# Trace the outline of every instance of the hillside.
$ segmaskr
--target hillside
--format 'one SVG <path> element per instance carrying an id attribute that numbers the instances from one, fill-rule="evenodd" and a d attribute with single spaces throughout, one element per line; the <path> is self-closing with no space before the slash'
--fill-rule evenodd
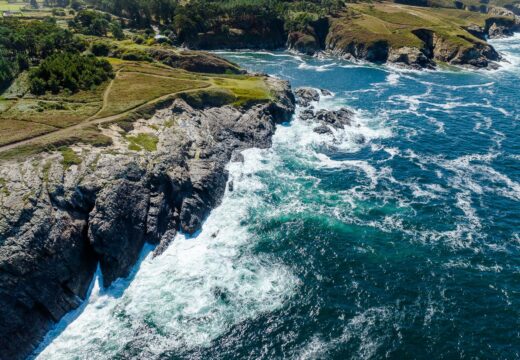
<path id="1" fill-rule="evenodd" d="M 389 3 L 372 4 L 351 4 L 347 10 L 332 20 L 327 40 L 327 48 L 335 53 L 358 59 L 363 59 L 376 62 L 391 62 L 420 68 L 425 67 L 434 67 L 438 63 L 447 63 L 455 65 L 469 65 L 477 67 L 487 67 L 491 61 L 499 60 L 499 55 L 485 40 L 491 25 L 503 19 L 479 13 L 453 9 L 419 7 Z"/>

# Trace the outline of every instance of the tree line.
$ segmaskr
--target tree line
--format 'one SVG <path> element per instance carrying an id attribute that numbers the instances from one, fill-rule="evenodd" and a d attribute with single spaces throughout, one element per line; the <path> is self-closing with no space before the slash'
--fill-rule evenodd
<path id="1" fill-rule="evenodd" d="M 15 19 L 5 18 L 7 19 L 0 19 L 0 87 L 5 87 L 22 71 L 26 70 L 32 65 L 36 65 L 43 59 L 57 52 L 78 52 L 84 50 L 84 44 L 79 40 L 69 31 L 61 28 L 51 19 L 44 21 L 22 21 Z"/>
<path id="2" fill-rule="evenodd" d="M 188 1 L 170 0 L 88 0 L 89 4 L 100 10 L 128 19 L 128 25 L 132 27 L 148 27 L 154 24 L 159 24 L 171 29 L 181 38 L 210 30 L 217 30 L 227 22 L 245 24 L 249 23 L 258 24 L 270 24 L 274 19 L 289 23 L 291 12 L 297 12 L 301 19 L 306 17 L 300 14 L 311 13 L 321 17 L 341 10 L 345 4 L 345 0 L 192 0 Z"/>

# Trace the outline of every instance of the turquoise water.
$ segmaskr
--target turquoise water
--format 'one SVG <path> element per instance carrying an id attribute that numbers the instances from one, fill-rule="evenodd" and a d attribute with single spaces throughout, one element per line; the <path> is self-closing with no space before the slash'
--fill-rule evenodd
<path id="1" fill-rule="evenodd" d="M 153 260 L 145 250 L 142 261 L 130 279 L 119 280 L 111 289 L 101 291 L 96 283 L 86 304 L 51 332 L 40 350 L 39 359 L 269 359 L 278 358 L 301 359 L 520 359 L 520 37 L 493 43 L 511 61 L 500 70 L 489 72 L 454 71 L 416 72 L 324 59 L 303 58 L 286 53 L 221 53 L 251 70 L 268 73 L 290 80 L 293 85 L 328 89 L 335 93 L 315 106 L 326 108 L 349 107 L 356 111 L 354 126 L 327 136 L 312 133 L 313 125 L 297 119 L 278 128 L 271 149 L 244 151 L 245 164 L 233 163 L 229 168 L 235 191 L 227 193 L 221 206 L 212 212 L 197 238 L 178 237 L 163 255 Z"/>

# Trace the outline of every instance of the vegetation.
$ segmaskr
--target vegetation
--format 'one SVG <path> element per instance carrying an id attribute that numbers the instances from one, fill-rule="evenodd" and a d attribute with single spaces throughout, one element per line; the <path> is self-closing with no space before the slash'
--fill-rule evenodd
<path id="1" fill-rule="evenodd" d="M 134 136 L 126 136 L 126 139 L 129 143 L 129 147 L 128 145 L 129 150 L 137 151 L 141 151 L 143 149 L 148 152 L 152 152 L 157 150 L 158 139 L 156 135 L 145 133 L 140 133 Z"/>
<path id="2" fill-rule="evenodd" d="M 124 35 L 120 21 L 113 20 L 111 15 L 109 14 L 93 10 L 80 10 L 76 15 L 73 20 L 69 21 L 69 27 L 77 32 L 88 35 L 99 36 L 107 36 L 110 31 L 116 39 L 123 39 Z"/>
<path id="3" fill-rule="evenodd" d="M 65 169 L 67 169 L 73 165 L 78 165 L 82 163 L 81 157 L 76 154 L 70 147 L 64 146 L 59 149 L 62 155 L 62 165 L 63 165 Z"/>
<path id="4" fill-rule="evenodd" d="M 340 18 L 335 20 L 331 28 L 332 35 L 338 37 L 345 46 L 350 42 L 366 44 L 368 45 L 383 41 L 387 43 L 389 47 L 397 48 L 407 46 L 422 48 L 424 43 L 414 32 L 419 29 L 427 29 L 434 32 L 443 39 L 457 46 L 470 46 L 474 43 L 481 41 L 465 30 L 469 25 L 474 24 L 485 27 L 487 15 L 473 12 L 465 12 L 453 9 L 412 8 L 405 5 L 385 3 L 377 4 L 351 4 L 348 9 Z"/>
<path id="5" fill-rule="evenodd" d="M 183 97 L 195 106 L 218 106 L 231 103 L 236 106 L 246 106 L 252 103 L 269 100 L 271 96 L 263 77 L 242 75 L 207 74 L 195 73 L 173 68 L 157 63 L 127 61 L 111 58 L 109 62 L 117 74 L 111 83 L 106 82 L 92 89 L 80 90 L 75 93 L 64 91 L 57 94 L 47 93 L 36 97 L 26 94 L 19 98 L 1 100 L 0 105 L 5 111 L 0 112 L 0 147 L 24 140 L 33 139 L 27 144 L 22 144 L 12 149 L 0 151 L 0 159 L 26 156 L 46 150 L 54 150 L 79 142 L 100 146 L 108 145 L 112 140 L 100 132 L 99 126 L 116 122 L 127 131 L 132 130 L 132 121 L 139 118 L 147 118 L 154 114 L 156 108 L 165 106 L 178 96 Z M 135 150 L 139 147 L 148 151 L 153 151 L 153 142 L 148 138 L 138 137 L 127 139 Z"/>
<path id="6" fill-rule="evenodd" d="M 458 47 L 481 41 L 464 29 L 474 23 L 484 27 L 489 15 L 446 8 L 435 9 L 388 3 L 358 3 L 350 0 L 347 8 L 343 0 L 44 0 L 37 0 L 21 19 L 8 18 L 0 19 L 0 93 L 0 159 L 31 155 L 46 150 L 60 150 L 63 156 L 64 166 L 71 166 L 79 160 L 70 146 L 78 142 L 99 146 L 111 144 L 111 138 L 102 134 L 100 127 L 116 123 L 126 132 L 132 129 L 133 119 L 150 117 L 157 108 L 165 106 L 178 96 L 196 107 L 229 105 L 243 107 L 271 100 L 272 96 L 264 76 L 243 75 L 236 65 L 211 54 L 182 50 L 171 46 L 207 36 L 226 38 L 254 35 L 261 39 L 267 34 L 279 33 L 283 45 L 289 33 L 296 33 L 303 44 L 322 43 L 324 35 L 318 31 L 320 26 L 331 23 L 329 36 L 338 36 L 341 41 L 368 44 L 383 40 L 390 46 L 424 46 L 424 40 L 415 35 L 417 29 L 426 29 Z M 157 139 L 151 134 L 126 135 L 131 150 L 156 151 Z M 150 25 L 157 25 L 164 37 L 157 37 Z M 426 0 L 428 5 L 445 1 L 450 0 Z M 491 4 L 510 0 L 490 0 Z M 464 4 L 480 0 L 461 0 Z"/>
<path id="7" fill-rule="evenodd" d="M 36 95 L 41 95 L 48 91 L 56 94 L 63 90 L 68 90 L 73 93 L 82 90 L 89 90 L 114 76 L 113 75 L 112 67 L 109 62 L 103 59 L 99 59 L 94 56 L 88 56 L 72 53 L 61 53 L 52 55 L 44 60 L 39 66 L 31 71 L 29 76 L 31 92 Z"/>
<path id="8" fill-rule="evenodd" d="M 4 88 L 21 72 L 36 64 L 40 61 L 58 52 L 68 52 L 75 53 L 84 50 L 84 44 L 70 32 L 57 26 L 55 22 L 51 20 L 41 21 L 22 21 L 15 19 L 0 19 L 0 88 Z"/>

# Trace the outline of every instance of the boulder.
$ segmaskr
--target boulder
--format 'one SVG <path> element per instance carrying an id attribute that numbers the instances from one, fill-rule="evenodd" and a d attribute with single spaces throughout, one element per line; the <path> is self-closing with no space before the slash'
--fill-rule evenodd
<path id="1" fill-rule="evenodd" d="M 342 129 L 346 126 L 351 126 L 352 122 L 352 119 L 354 115 L 353 111 L 346 108 L 340 108 L 342 109 L 332 111 L 326 110 L 321 110 L 317 112 L 316 116 L 316 120 L 324 124 L 329 125 L 337 129 Z"/>
<path id="2" fill-rule="evenodd" d="M 321 50 L 319 42 L 314 35 L 302 32 L 296 31 L 298 32 L 293 32 L 289 33 L 287 42 L 287 46 L 289 49 L 297 51 L 307 55 L 313 55 L 317 53 L 317 52 Z"/>
<path id="3" fill-rule="evenodd" d="M 424 54 L 424 52 L 414 47 L 399 47 L 401 48 L 393 49 L 395 48 L 390 49 L 388 57 L 387 62 L 412 68 L 417 69 L 421 69 L 428 68 L 432 69 L 435 67 L 435 63 L 429 58 Z"/>
<path id="4" fill-rule="evenodd" d="M 332 131 L 329 126 L 322 124 L 313 129 L 313 131 L 319 134 L 332 134 Z"/>
<path id="5" fill-rule="evenodd" d="M 302 87 L 304 88 L 300 88 L 296 89 L 295 93 L 297 98 L 297 104 L 303 107 L 306 107 L 310 106 L 311 102 L 319 101 L 320 99 L 320 95 L 317 89 Z"/>
<path id="6" fill-rule="evenodd" d="M 311 109 L 304 109 L 300 114 L 300 119 L 305 120 L 305 121 L 313 119 L 315 116 L 315 114 L 313 110 Z"/>

